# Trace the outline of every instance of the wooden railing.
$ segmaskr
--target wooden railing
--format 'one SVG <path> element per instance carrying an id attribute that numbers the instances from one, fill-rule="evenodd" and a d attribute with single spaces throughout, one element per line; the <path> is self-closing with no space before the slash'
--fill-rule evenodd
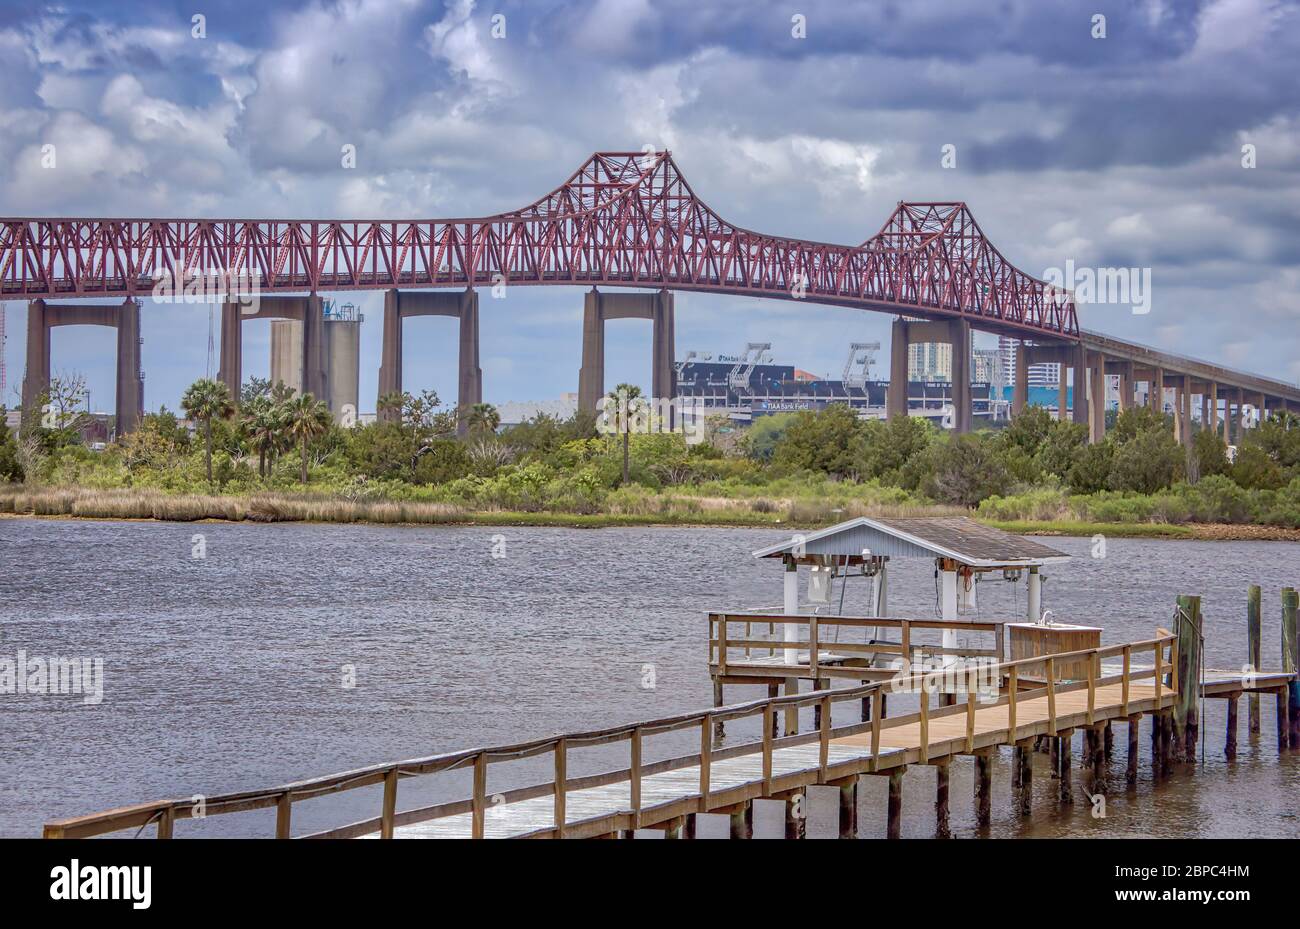
<path id="1" fill-rule="evenodd" d="M 919 656 L 954 656 L 970 658 L 994 658 L 1001 661 L 1004 655 L 1004 622 L 881 617 L 710 613 L 708 617 L 709 664 L 725 675 L 729 662 L 739 665 L 752 658 L 755 649 L 772 657 L 784 649 L 808 650 L 808 664 L 781 665 L 808 677 L 835 677 L 862 679 L 861 669 L 826 667 L 819 666 L 822 652 L 829 651 L 839 655 L 864 657 L 893 656 L 912 658 Z M 984 633 L 992 635 L 992 647 L 961 647 L 947 650 L 940 645 L 915 641 L 912 633 L 924 630 Z M 844 642 L 831 640 L 832 631 L 878 629 L 898 630 L 899 642 Z M 801 628 L 802 638 L 789 642 L 775 637 L 776 626 L 791 625 Z M 754 625 L 768 625 L 770 638 L 752 638 Z M 745 634 L 733 637 L 729 629 L 735 624 L 745 624 Z M 729 652 L 743 648 L 744 659 L 733 659 Z"/>
<path id="2" fill-rule="evenodd" d="M 309 838 L 350 838 L 375 833 L 390 839 L 396 827 L 470 813 L 472 838 L 483 837 L 488 803 L 509 803 L 546 796 L 554 797 L 553 824 L 532 834 L 562 837 L 574 824 L 566 823 L 566 800 L 572 791 L 629 781 L 630 807 L 608 831 L 640 826 L 647 811 L 642 802 L 642 782 L 647 776 L 698 765 L 698 795 L 699 811 L 710 809 L 712 764 L 723 760 L 761 753 L 762 790 L 769 795 L 774 791 L 773 756 L 778 749 L 817 742 L 820 748 L 816 777 L 824 783 L 830 772 L 829 750 L 833 739 L 870 732 L 870 758 L 838 763 L 870 772 L 879 769 L 882 731 L 919 722 L 921 761 L 929 760 L 929 723 L 941 717 L 966 714 L 966 734 L 959 751 L 975 750 L 978 706 L 1008 705 L 1008 738 L 1015 740 L 1017 707 L 1044 690 L 1048 701 L 1048 732 L 1057 732 L 1056 695 L 1087 688 L 1089 722 L 1093 721 L 1098 686 L 1123 682 L 1121 715 L 1129 715 L 1130 682 L 1150 677 L 1155 681 L 1155 709 L 1162 708 L 1178 689 L 1175 637 L 1161 629 L 1156 639 L 992 664 L 983 670 L 1007 685 L 995 701 L 979 704 L 974 684 L 981 669 L 968 667 L 967 701 L 938 709 L 929 707 L 929 684 L 936 670 L 903 673 L 891 679 L 845 688 L 786 695 L 614 727 L 565 734 L 511 745 L 472 749 L 368 767 L 260 790 L 205 797 L 205 816 L 276 808 L 276 838 L 289 838 L 294 803 L 383 783 L 381 815 L 316 834 Z M 194 800 L 156 801 L 48 823 L 43 830 L 46 838 L 88 837 L 156 824 L 157 838 L 171 838 L 176 820 L 197 817 Z M 395 808 L 400 779 L 472 768 L 473 786 L 471 798 L 400 812 Z M 548 754 L 553 756 L 554 776 L 551 782 L 489 794 L 487 780 L 489 765 Z M 568 757 L 574 749 L 628 742 L 630 767 L 584 777 L 568 777 Z M 700 752 L 647 764 L 643 759 L 645 740 L 651 736 L 693 730 L 699 733 Z M 778 738 L 772 725 L 777 712 L 820 705 L 820 724 L 814 732 Z M 714 724 L 762 717 L 762 739 L 718 748 L 713 745 Z M 836 702 L 872 700 L 871 721 L 834 728 L 831 709 Z M 885 690 L 924 693 L 917 711 L 892 717 L 885 714 Z M 1055 670 L 1057 663 L 1088 660 L 1089 675 L 1084 681 L 1058 682 Z M 1100 676 L 1102 658 L 1122 656 L 1124 668 L 1119 675 Z M 1134 672 L 1131 656 L 1148 651 L 1154 654 L 1154 667 Z M 1026 669 L 1042 669 L 1041 687 L 1027 686 Z"/>

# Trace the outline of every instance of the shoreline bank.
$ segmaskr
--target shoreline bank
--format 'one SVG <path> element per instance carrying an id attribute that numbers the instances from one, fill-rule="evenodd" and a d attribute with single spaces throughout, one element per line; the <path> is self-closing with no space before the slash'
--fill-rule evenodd
<path id="1" fill-rule="evenodd" d="M 826 521 L 860 516 L 953 515 L 951 507 L 862 508 L 858 511 L 831 510 L 814 518 L 780 509 L 754 510 L 747 500 L 675 498 L 664 501 L 660 511 L 639 513 L 575 513 L 536 511 L 475 510 L 450 504 L 385 500 L 363 500 L 270 493 L 240 497 L 167 494 L 159 491 L 103 491 L 80 488 L 41 488 L 0 490 L 0 518 L 25 518 L 171 522 L 292 522 L 419 526 L 428 525 L 506 527 L 598 528 L 634 527 L 815 529 Z M 1272 526 L 1212 523 L 1129 523 L 1040 520 L 992 520 L 969 513 L 982 523 L 1021 535 L 1134 538 L 1160 538 L 1217 541 L 1300 541 L 1300 529 Z"/>

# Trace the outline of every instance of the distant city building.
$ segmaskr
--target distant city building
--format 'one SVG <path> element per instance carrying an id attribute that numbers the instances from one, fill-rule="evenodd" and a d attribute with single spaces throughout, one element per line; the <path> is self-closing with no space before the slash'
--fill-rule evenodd
<path id="1" fill-rule="evenodd" d="M 920 381 L 951 381 L 952 361 L 952 344 L 941 342 L 917 343 L 909 346 L 909 380 Z"/>
<path id="2" fill-rule="evenodd" d="M 834 404 L 848 405 L 863 418 L 885 418 L 885 402 L 888 382 L 864 377 L 851 379 L 847 385 L 843 379 L 813 378 L 791 365 L 738 363 L 695 360 L 704 357 L 731 357 L 692 353 L 685 361 L 677 363 L 677 392 L 682 401 L 694 401 L 706 412 L 727 415 L 733 422 L 746 423 L 761 416 L 787 412 L 822 409 Z M 913 416 L 923 416 L 945 425 L 950 417 L 952 385 L 950 376 L 945 380 L 924 380 L 912 378 L 908 387 L 909 410 Z M 1002 391 L 977 380 L 972 386 L 973 413 L 977 421 L 986 422 L 993 418 L 1005 418 L 1008 404 L 1002 397 Z"/>
<path id="3" fill-rule="evenodd" d="M 1016 374 L 1016 349 L 1021 340 L 1003 336 L 998 339 L 998 351 L 1005 385 L 1014 385 Z M 1059 387 L 1061 374 L 1061 365 L 1054 363 L 1042 363 L 1030 365 L 1028 379 L 1030 387 Z"/>
<path id="4" fill-rule="evenodd" d="M 511 401 L 498 405 L 497 410 L 502 427 L 516 425 L 533 419 L 540 415 L 546 415 L 563 421 L 571 418 L 578 410 L 578 393 L 563 393 L 558 399 L 546 401 L 525 401 L 521 402 Z"/>

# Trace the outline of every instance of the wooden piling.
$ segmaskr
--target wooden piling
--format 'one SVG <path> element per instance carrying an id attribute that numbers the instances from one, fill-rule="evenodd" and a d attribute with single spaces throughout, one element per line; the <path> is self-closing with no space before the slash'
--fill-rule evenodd
<path id="1" fill-rule="evenodd" d="M 1094 796 L 1106 794 L 1108 789 L 1107 768 L 1107 757 L 1104 746 L 1105 738 L 1104 724 L 1092 728 L 1094 743 L 1091 792 Z"/>
<path id="2" fill-rule="evenodd" d="M 1235 759 L 1237 752 L 1238 704 L 1240 695 L 1233 693 L 1227 699 L 1227 713 L 1224 756 L 1230 760 Z"/>
<path id="3" fill-rule="evenodd" d="M 902 779 L 907 767 L 903 765 L 893 769 L 889 772 L 888 781 L 887 838 L 892 839 L 897 839 L 901 837 L 902 785 Z"/>
<path id="4" fill-rule="evenodd" d="M 720 680 L 715 679 L 713 686 L 713 704 L 715 708 L 724 706 L 724 696 L 723 685 Z M 724 736 L 724 721 L 715 718 L 713 725 L 713 737 L 714 741 L 721 741 Z"/>
<path id="5" fill-rule="evenodd" d="M 786 804 L 786 839 L 801 839 L 805 838 L 807 794 L 800 792 L 790 796 Z"/>
<path id="6" fill-rule="evenodd" d="M 1026 740 L 1017 744 L 1016 749 L 1019 759 L 1019 776 L 1017 806 L 1020 814 L 1026 816 L 1030 814 L 1032 809 L 1032 792 L 1033 762 L 1032 741 Z"/>
<path id="7" fill-rule="evenodd" d="M 1279 752 L 1285 752 L 1289 747 L 1289 688 L 1284 686 L 1277 691 L 1277 712 L 1276 710 L 1278 743 Z"/>
<path id="8" fill-rule="evenodd" d="M 1049 764 L 1050 772 L 1050 779 L 1059 779 L 1060 757 L 1061 748 L 1060 743 L 1060 738 L 1056 736 L 1049 736 L 1050 750 L 1050 760 Z"/>
<path id="9" fill-rule="evenodd" d="M 793 736 L 798 734 L 799 722 L 799 709 L 795 707 L 788 707 L 784 713 L 784 736 Z M 799 678 L 795 677 L 785 678 L 785 692 L 787 696 L 799 694 L 800 690 Z"/>
<path id="10" fill-rule="evenodd" d="M 1300 606 L 1300 596 L 1294 588 L 1287 587 L 1282 590 L 1283 611 L 1282 620 L 1282 671 L 1289 673 L 1294 673 L 1300 670 L 1300 639 L 1297 635 L 1297 613 Z M 1300 681 L 1292 680 L 1287 687 L 1288 698 L 1287 702 L 1289 729 L 1289 746 L 1291 750 L 1300 749 Z"/>
<path id="11" fill-rule="evenodd" d="M 1062 802 L 1072 802 L 1073 798 L 1072 783 L 1072 751 L 1073 729 L 1065 729 L 1060 734 L 1058 799 Z"/>
<path id="12" fill-rule="evenodd" d="M 1195 761 L 1199 727 L 1199 714 L 1198 703 L 1201 674 L 1201 597 L 1184 595 L 1178 597 L 1178 617 L 1176 625 L 1177 643 L 1176 673 L 1178 684 L 1174 705 L 1174 721 L 1175 757 Z"/>
<path id="13" fill-rule="evenodd" d="M 1138 767 L 1139 755 L 1140 715 L 1132 715 L 1127 718 L 1128 724 L 1128 737 L 1126 777 L 1126 785 L 1131 788 L 1136 786 L 1138 779 Z"/>
<path id="14" fill-rule="evenodd" d="M 746 801 L 730 813 L 730 834 L 732 839 L 751 839 L 753 834 L 753 822 L 752 818 L 753 812 L 752 802 Z"/>
<path id="15" fill-rule="evenodd" d="M 936 775 L 936 838 L 951 838 L 949 797 L 950 791 L 950 759 L 945 758 L 935 763 Z"/>
<path id="16" fill-rule="evenodd" d="M 1162 761 L 1162 743 L 1161 722 L 1162 714 L 1158 711 L 1151 713 L 1151 731 L 1150 735 L 1151 745 L 1151 759 L 1153 780 L 1159 781 L 1163 774 Z"/>
<path id="17" fill-rule="evenodd" d="M 813 706 L 813 728 L 820 730 L 821 726 L 823 707 L 822 703 L 819 702 Z M 828 688 L 830 682 L 826 679 L 815 679 L 813 683 L 813 690 L 820 691 Z"/>
<path id="18" fill-rule="evenodd" d="M 1261 664 L 1262 617 L 1261 604 L 1261 588 L 1257 585 L 1251 585 L 1248 590 L 1247 619 L 1247 663 L 1252 670 L 1259 671 Z M 1260 695 L 1256 692 L 1248 695 L 1248 733 L 1257 734 L 1261 732 L 1260 713 Z"/>
<path id="19" fill-rule="evenodd" d="M 780 723 L 779 718 L 776 713 L 771 713 L 771 733 L 773 738 L 780 738 Z M 780 687 L 776 684 L 772 684 L 768 686 L 768 700 L 776 699 L 780 694 Z"/>
<path id="20" fill-rule="evenodd" d="M 975 755 L 976 763 L 975 794 L 976 806 L 976 822 L 978 828 L 987 828 L 991 820 L 991 776 L 992 760 L 988 749 Z"/>
<path id="21" fill-rule="evenodd" d="M 858 835 L 858 786 L 860 779 L 857 775 L 840 785 L 840 839 L 856 839 Z"/>
<path id="22" fill-rule="evenodd" d="M 1107 721 L 1104 726 L 1103 734 L 1104 736 L 1104 759 L 1107 766 L 1111 764 L 1114 754 L 1114 734 L 1111 722 Z"/>

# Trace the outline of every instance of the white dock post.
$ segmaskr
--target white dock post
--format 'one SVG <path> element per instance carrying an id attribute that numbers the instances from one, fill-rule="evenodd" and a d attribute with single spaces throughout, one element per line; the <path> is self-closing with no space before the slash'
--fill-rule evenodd
<path id="1" fill-rule="evenodd" d="M 798 565 L 792 558 L 787 558 L 785 565 L 784 586 L 784 614 L 792 616 L 798 614 Z M 783 628 L 783 638 L 786 643 L 799 642 L 798 626 L 794 623 L 784 623 Z M 786 647 L 783 653 L 783 662 L 787 665 L 797 665 L 797 648 Z"/>
<path id="2" fill-rule="evenodd" d="M 873 578 L 873 584 L 872 599 L 873 607 L 872 616 L 879 618 L 888 616 L 888 562 L 883 560 Z M 874 633 L 875 639 L 879 640 L 883 639 L 881 627 L 876 627 Z M 905 661 L 910 661 L 910 656 L 903 656 Z"/>
<path id="3" fill-rule="evenodd" d="M 1041 617 L 1041 577 L 1038 566 L 1029 568 L 1028 581 L 1027 612 L 1027 623 L 1038 623 Z"/>
<path id="4" fill-rule="evenodd" d="M 958 575 L 956 569 L 948 570 L 944 562 L 940 559 L 941 573 L 941 618 L 946 622 L 955 622 L 958 618 Z M 958 645 L 956 629 L 944 629 L 942 637 L 943 649 L 955 649 Z M 943 655 L 942 666 L 946 668 L 956 664 L 956 655 Z"/>

